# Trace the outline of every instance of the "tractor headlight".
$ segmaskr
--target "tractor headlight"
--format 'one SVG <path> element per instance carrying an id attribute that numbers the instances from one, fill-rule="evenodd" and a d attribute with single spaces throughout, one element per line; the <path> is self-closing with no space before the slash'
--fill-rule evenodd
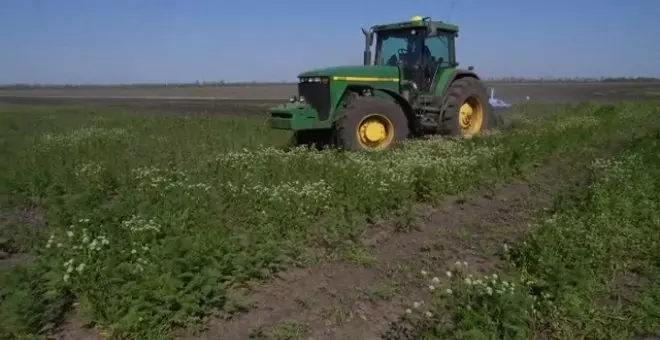
<path id="1" fill-rule="evenodd" d="M 300 103 L 304 103 L 305 101 L 305 97 L 301 96 L 300 96 L 298 100 Z"/>
<path id="2" fill-rule="evenodd" d="M 299 82 L 304 83 L 319 83 L 328 84 L 329 79 L 326 77 L 301 77 L 300 79 L 299 77 Z"/>
<path id="3" fill-rule="evenodd" d="M 289 100 L 290 103 L 295 103 L 297 100 L 295 95 L 294 95 L 290 97 Z"/>

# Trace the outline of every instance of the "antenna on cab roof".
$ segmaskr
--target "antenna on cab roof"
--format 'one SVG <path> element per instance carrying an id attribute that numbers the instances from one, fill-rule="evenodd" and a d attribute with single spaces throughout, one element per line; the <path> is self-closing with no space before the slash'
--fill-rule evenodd
<path id="1" fill-rule="evenodd" d="M 450 8 L 448 12 L 447 22 L 450 22 L 450 19 L 453 12 L 453 10 L 457 2 L 456 0 L 452 1 L 452 2 L 450 6 Z"/>

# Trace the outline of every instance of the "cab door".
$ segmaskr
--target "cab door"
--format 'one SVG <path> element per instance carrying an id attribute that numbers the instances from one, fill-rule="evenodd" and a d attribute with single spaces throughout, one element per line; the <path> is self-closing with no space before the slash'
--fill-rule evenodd
<path id="1" fill-rule="evenodd" d="M 455 48 L 455 34 L 439 32 L 438 34 L 425 37 L 424 42 L 425 48 L 422 57 L 422 62 L 424 66 L 425 80 L 427 84 L 426 88 L 430 91 L 436 88 L 437 79 L 444 69 L 456 67 Z"/>

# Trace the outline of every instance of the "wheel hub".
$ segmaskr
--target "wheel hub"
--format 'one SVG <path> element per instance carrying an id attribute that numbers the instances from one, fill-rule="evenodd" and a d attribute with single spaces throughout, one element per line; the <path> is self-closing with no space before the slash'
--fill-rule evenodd
<path id="1" fill-rule="evenodd" d="M 372 142 L 379 142 L 385 139 L 387 135 L 386 128 L 382 123 L 378 122 L 368 122 L 363 125 L 360 132 L 365 141 Z"/>
<path id="2" fill-rule="evenodd" d="M 460 108 L 460 121 L 461 127 L 465 129 L 470 127 L 472 118 L 472 116 L 474 112 L 473 108 L 467 103 L 464 103 Z"/>
<path id="3" fill-rule="evenodd" d="M 470 97 L 459 107 L 459 123 L 462 136 L 471 136 L 481 131 L 484 120 L 484 106 L 478 98 Z"/>
<path id="4" fill-rule="evenodd" d="M 357 139 L 362 148 L 370 150 L 380 150 L 388 147 L 394 139 L 394 127 L 391 121 L 385 116 L 377 113 L 373 113 L 366 116 L 359 122 L 356 128 Z"/>

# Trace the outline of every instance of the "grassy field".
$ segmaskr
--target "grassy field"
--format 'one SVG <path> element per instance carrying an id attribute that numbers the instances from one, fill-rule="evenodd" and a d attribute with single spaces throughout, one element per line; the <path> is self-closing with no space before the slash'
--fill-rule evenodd
<path id="1" fill-rule="evenodd" d="M 161 339 L 168 338 L 370 339 L 382 336 L 389 339 L 576 338 L 613 339 L 660 333 L 659 285 L 660 263 L 653 250 L 658 249 L 660 212 L 660 102 L 633 102 L 620 104 L 526 105 L 513 108 L 510 128 L 463 141 L 440 139 L 406 142 L 391 152 L 372 154 L 285 148 L 290 135 L 267 129 L 260 117 L 141 115 L 115 109 L 8 106 L 0 109 L 1 194 L 0 247 L 4 258 L 0 264 L 0 338 L 32 337 Z"/>

